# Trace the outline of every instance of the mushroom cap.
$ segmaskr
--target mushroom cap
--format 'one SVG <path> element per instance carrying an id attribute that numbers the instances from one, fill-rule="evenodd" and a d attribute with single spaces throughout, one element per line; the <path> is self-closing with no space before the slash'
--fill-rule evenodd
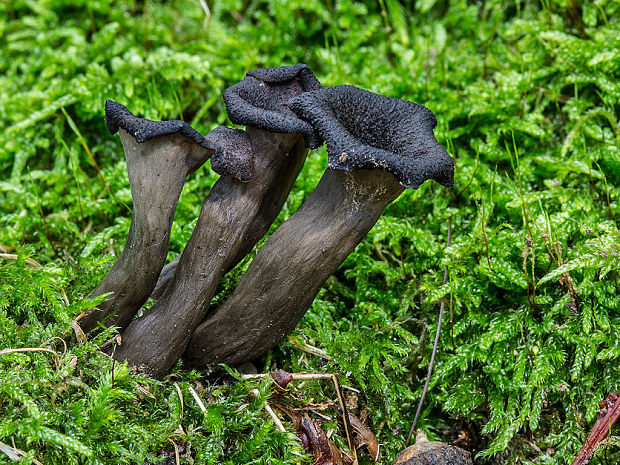
<path id="1" fill-rule="evenodd" d="M 361 169 L 380 169 L 391 173 L 402 186 L 416 190 L 425 180 L 432 179 L 447 187 L 453 187 L 454 167 L 452 159 L 434 137 L 433 130 L 437 123 L 435 115 L 424 106 L 411 102 L 376 94 L 353 86 L 347 85 L 323 88 L 302 94 L 289 101 L 289 108 L 302 119 L 308 121 L 326 141 L 328 154 L 328 168 L 349 172 Z"/>
<path id="2" fill-rule="evenodd" d="M 105 123 L 111 133 L 115 134 L 120 128 L 133 136 L 138 143 L 143 143 L 149 140 L 178 133 L 186 137 L 203 148 L 213 152 L 211 166 L 214 172 L 222 176 L 233 176 L 244 182 L 252 178 L 254 166 L 253 155 L 250 140 L 242 130 L 232 129 L 222 126 L 217 127 L 205 137 L 188 124 L 180 120 L 164 121 L 154 121 L 134 116 L 126 107 L 119 103 L 106 99 L 105 106 Z"/>
<path id="3" fill-rule="evenodd" d="M 210 148 L 203 145 L 205 140 L 201 134 L 186 123 L 180 120 L 164 121 L 154 121 L 134 116 L 126 107 L 119 103 L 111 100 L 106 100 L 105 105 L 105 122 L 107 127 L 111 134 L 115 134 L 120 128 L 125 130 L 135 138 L 139 144 L 158 137 L 179 133 L 205 148 Z"/>
<path id="4" fill-rule="evenodd" d="M 206 135 L 205 142 L 215 153 L 211 156 L 211 168 L 217 173 L 222 176 L 233 176 L 241 181 L 246 182 L 252 179 L 254 172 L 254 160 L 252 147 L 250 139 L 244 131 L 239 129 L 232 129 L 225 126 L 218 126 Z"/>
<path id="5" fill-rule="evenodd" d="M 303 134 L 307 147 L 316 148 L 323 142 L 314 129 L 309 123 L 298 118 L 286 105 L 289 100 L 305 92 L 321 89 L 321 85 L 308 66 L 304 64 L 298 64 L 293 66 L 259 69 L 248 72 L 242 81 L 228 88 L 224 93 L 223 97 L 230 120 L 234 123 L 253 127 L 277 133 Z"/>

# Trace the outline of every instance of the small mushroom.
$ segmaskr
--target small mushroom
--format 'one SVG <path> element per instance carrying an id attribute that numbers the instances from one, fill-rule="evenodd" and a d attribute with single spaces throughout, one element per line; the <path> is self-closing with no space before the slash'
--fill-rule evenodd
<path id="1" fill-rule="evenodd" d="M 473 465 L 470 453 L 464 449 L 444 443 L 435 441 L 429 441 L 425 433 L 421 430 L 417 430 L 416 440 L 415 444 L 406 448 L 395 460 L 394 465 Z"/>
<path id="2" fill-rule="evenodd" d="M 374 94 L 351 86 L 342 86 L 322 89 L 302 94 L 289 102 L 289 107 L 301 118 L 310 122 L 321 138 L 325 138 L 329 157 L 327 168 L 318 185 L 299 210 L 278 228 L 260 250 L 230 297 L 196 329 L 183 357 L 188 365 L 216 372 L 220 363 L 235 365 L 259 356 L 275 345 L 294 328 L 312 303 L 324 281 L 335 271 L 374 225 L 386 206 L 398 197 L 405 187 L 416 188 L 427 179 L 434 179 L 446 186 L 452 186 L 454 168 L 451 158 L 434 138 L 435 116 L 423 106 Z"/>
<path id="3" fill-rule="evenodd" d="M 226 90 L 224 99 L 231 121 L 247 125 L 246 131 L 236 130 L 238 138 L 234 141 L 229 138 L 219 145 L 231 153 L 225 160 L 240 158 L 249 150 L 253 153 L 254 169 L 252 180 L 243 182 L 231 177 L 222 177 L 216 182 L 204 203 L 198 221 L 173 273 L 157 303 L 142 317 L 132 322 L 123 334 L 123 344 L 117 350 L 116 356 L 155 376 L 160 376 L 168 372 L 184 351 L 193 332 L 206 315 L 210 302 L 223 275 L 238 263 L 265 233 L 277 216 L 304 163 L 308 151 L 304 140 L 314 138 L 312 128 L 304 121 L 300 120 L 282 103 L 304 92 L 307 86 L 321 86 L 305 64 L 250 72 L 243 81 Z"/>
<path id="4" fill-rule="evenodd" d="M 98 324 L 124 326 L 144 303 L 153 290 L 166 258 L 171 227 L 177 204 L 187 175 L 202 165 L 213 153 L 202 135 L 182 121 L 152 121 L 136 117 L 121 104 L 108 100 L 105 104 L 105 122 L 112 135 L 118 131 L 124 148 L 133 203 L 132 220 L 125 247 L 107 275 L 89 296 L 93 297 L 110 292 L 114 293 L 97 307 L 81 318 L 80 325 L 85 332 L 95 328 Z"/>

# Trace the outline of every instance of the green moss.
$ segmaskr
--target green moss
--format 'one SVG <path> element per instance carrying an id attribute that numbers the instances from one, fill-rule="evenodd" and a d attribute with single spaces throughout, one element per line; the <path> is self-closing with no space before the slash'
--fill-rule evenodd
<path id="1" fill-rule="evenodd" d="M 44 348 L 56 351 L 0 354 L 0 440 L 27 453 L 22 463 L 141 463 L 172 447 L 170 440 L 191 445 L 196 463 L 311 463 L 293 435 L 277 433 L 263 408 L 269 396 L 269 383 L 242 382 L 230 387 L 205 384 L 203 413 L 189 392 L 200 375 L 177 368 L 174 377 L 162 382 L 133 374 L 101 353 L 98 347 L 113 336 L 112 330 L 85 344 L 77 342 L 70 320 L 94 303 L 82 300 L 109 268 L 123 244 L 130 221 L 131 199 L 120 142 L 108 133 L 103 122 L 103 100 L 115 99 L 146 118 L 184 119 L 203 133 L 227 120 L 220 94 L 251 68 L 306 62 L 325 85 L 349 84 L 427 105 L 438 116 L 437 137 L 454 157 L 457 168 L 452 192 L 431 183 L 402 195 L 324 288 L 291 338 L 327 351 L 330 361 L 308 354 L 286 342 L 267 356 L 261 368 L 339 372 L 359 392 L 359 406 L 367 410 L 388 464 L 403 447 L 424 380 L 441 296 L 449 301 L 436 366 L 420 425 L 438 438 L 451 439 L 465 428 L 479 463 L 564 463 L 574 457 L 596 417 L 597 402 L 620 385 L 619 287 L 620 105 L 620 7 L 616 1 L 490 1 L 477 4 L 460 0 L 324 2 L 316 0 L 209 2 L 211 16 L 207 17 L 199 2 L 31 1 L 0 2 L 0 205 L 0 253 L 16 253 L 19 259 L 0 258 L 0 348 Z M 179 253 L 190 235 L 203 198 L 216 178 L 204 167 L 189 180 L 179 205 L 171 238 L 170 259 Z M 274 228 L 299 207 L 318 181 L 326 159 L 323 148 L 312 154 Z M 303 394 L 318 401 L 334 398 L 330 385 L 308 381 Z M 250 261 L 245 261 L 222 282 L 222 299 Z M 446 251 L 447 219 L 452 217 L 452 246 Z M 620 459 L 618 447 L 607 449 L 608 464 Z M 450 266 L 450 282 L 442 285 L 443 265 Z M 252 401 L 248 392 L 258 386 L 261 395 Z M 32 258 L 44 266 L 33 266 L 24 259 Z"/>

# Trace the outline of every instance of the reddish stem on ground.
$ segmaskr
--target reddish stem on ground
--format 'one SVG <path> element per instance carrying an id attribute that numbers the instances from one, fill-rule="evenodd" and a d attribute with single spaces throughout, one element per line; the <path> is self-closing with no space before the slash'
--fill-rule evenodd
<path id="1" fill-rule="evenodd" d="M 620 393 L 614 392 L 608 395 L 606 399 L 599 403 L 600 409 L 599 417 L 593 427 L 589 436 L 571 465 L 587 465 L 592 458 L 598 446 L 605 438 L 609 433 L 611 428 L 615 422 L 620 416 Z"/>

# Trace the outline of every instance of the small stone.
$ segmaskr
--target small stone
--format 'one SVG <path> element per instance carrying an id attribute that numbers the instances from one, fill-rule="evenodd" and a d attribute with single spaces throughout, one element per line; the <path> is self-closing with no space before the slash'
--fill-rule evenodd
<path id="1" fill-rule="evenodd" d="M 429 441 L 425 434 L 422 430 L 418 430 L 415 444 L 405 449 L 397 458 L 393 465 L 473 465 L 470 453 L 461 448 L 437 441 Z"/>

